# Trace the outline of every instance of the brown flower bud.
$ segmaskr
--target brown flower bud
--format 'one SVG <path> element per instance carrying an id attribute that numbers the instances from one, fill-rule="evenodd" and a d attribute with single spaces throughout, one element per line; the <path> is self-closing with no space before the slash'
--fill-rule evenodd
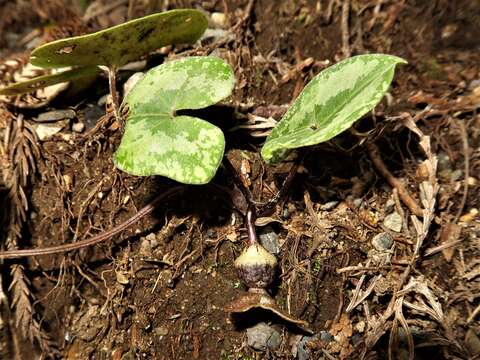
<path id="1" fill-rule="evenodd" d="M 250 288 L 265 288 L 273 282 L 277 262 L 276 258 L 260 245 L 257 243 L 245 249 L 235 262 L 235 267 L 242 282 Z"/>

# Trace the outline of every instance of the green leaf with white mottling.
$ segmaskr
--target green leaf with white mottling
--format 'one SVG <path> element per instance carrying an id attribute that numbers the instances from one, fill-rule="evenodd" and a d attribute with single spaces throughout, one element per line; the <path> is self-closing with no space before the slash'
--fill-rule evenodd
<path id="1" fill-rule="evenodd" d="M 97 66 L 89 66 L 85 67 L 77 68 L 57 73 L 40 76 L 23 82 L 15 83 L 4 88 L 0 89 L 0 95 L 15 96 L 31 92 L 43 88 L 65 82 L 72 81 L 81 81 L 84 79 L 93 79 L 97 77 L 101 71 Z"/>
<path id="2" fill-rule="evenodd" d="M 310 81 L 291 107 L 268 136 L 261 152 L 263 159 L 269 163 L 274 163 L 282 160 L 288 153 L 292 149 L 321 143 L 330 139 L 352 126 L 354 122 L 371 110 L 378 104 L 390 86 L 394 73 L 395 65 L 407 62 L 402 59 L 394 56 L 379 54 L 367 54 L 353 57 L 340 62 L 323 71 Z"/>
<path id="3" fill-rule="evenodd" d="M 177 116 L 176 111 L 181 110 L 203 108 L 214 104 L 230 95 L 235 81 L 231 67 L 222 60 L 215 57 L 190 57 L 163 64 L 152 69 L 137 83 L 124 100 L 124 106 L 128 106 L 129 110 L 124 136 L 118 149 L 114 156 L 114 161 L 117 167 L 133 175 L 162 175 L 186 184 L 207 184 L 215 174 L 222 159 L 225 145 L 222 131 L 217 127 L 203 120 L 189 116 Z"/>
<path id="4" fill-rule="evenodd" d="M 199 39 L 207 27 L 207 19 L 201 12 L 191 9 L 180 9 L 150 15 L 137 19 L 100 31 L 90 34 L 54 41 L 41 46 L 34 50 L 31 54 L 31 63 L 37 66 L 51 68 L 78 65 L 92 65 L 121 66 L 140 57 L 145 54 L 163 46 L 173 44 L 192 43 Z"/>

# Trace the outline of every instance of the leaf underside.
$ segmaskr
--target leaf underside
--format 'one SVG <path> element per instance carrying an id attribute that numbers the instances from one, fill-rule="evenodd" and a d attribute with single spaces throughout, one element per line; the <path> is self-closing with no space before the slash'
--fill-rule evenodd
<path id="1" fill-rule="evenodd" d="M 352 57 L 336 64 L 323 71 L 310 81 L 299 96 L 268 137 L 262 149 L 261 153 L 264 160 L 269 163 L 275 163 L 284 159 L 290 149 L 319 144 L 332 138 L 351 127 L 353 123 L 375 107 L 380 101 L 390 86 L 394 73 L 395 65 L 407 62 L 394 56 L 379 54 L 369 54 Z"/>
<path id="2" fill-rule="evenodd" d="M 217 127 L 203 120 L 190 116 L 177 116 L 176 111 L 181 110 L 203 108 L 214 104 L 230 95 L 234 85 L 234 75 L 229 65 L 215 57 L 191 57 L 162 64 L 152 69 L 135 85 L 123 102 L 129 109 L 124 136 L 114 158 L 115 165 L 122 170 L 134 175 L 146 176 L 151 175 L 161 175 L 188 184 L 207 184 L 215 174 L 222 159 L 225 145 L 222 131 Z"/>
<path id="3" fill-rule="evenodd" d="M 201 12 L 191 9 L 180 9 L 151 15 L 137 19 L 94 33 L 55 41 L 39 47 L 31 53 L 31 63 L 37 66 L 50 68 L 80 65 L 102 65 L 118 67 L 137 59 L 142 55 L 165 45 L 187 43 L 193 43 L 202 35 L 207 26 L 207 20 Z"/>
<path id="4" fill-rule="evenodd" d="M 13 84 L 4 88 L 0 89 L 0 95 L 15 96 L 31 92 L 41 88 L 43 88 L 64 82 L 94 77 L 102 71 L 96 66 L 86 66 L 88 67 L 83 67 L 52 74 L 41 76 L 25 81 Z"/>

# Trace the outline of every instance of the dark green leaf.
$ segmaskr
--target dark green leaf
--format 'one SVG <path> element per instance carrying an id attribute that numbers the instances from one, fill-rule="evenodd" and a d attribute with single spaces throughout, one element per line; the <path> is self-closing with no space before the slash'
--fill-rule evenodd
<path id="1" fill-rule="evenodd" d="M 207 26 L 207 20 L 201 12 L 191 9 L 175 10 L 151 15 L 137 19 L 94 33 L 60 40 L 45 44 L 34 50 L 31 55 L 31 64 L 42 67 L 61 67 L 77 65 L 102 65 L 119 67 L 147 53 L 165 45 L 195 42 L 203 33 Z"/>

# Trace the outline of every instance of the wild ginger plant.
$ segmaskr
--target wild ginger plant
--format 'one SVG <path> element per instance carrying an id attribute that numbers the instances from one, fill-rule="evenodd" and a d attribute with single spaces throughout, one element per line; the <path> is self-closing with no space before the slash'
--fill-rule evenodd
<path id="1" fill-rule="evenodd" d="M 165 63 L 150 70 L 125 97 L 123 105 L 128 111 L 125 131 L 121 143 L 114 156 L 114 161 L 117 167 L 134 175 L 162 175 L 186 184 L 206 184 L 213 178 L 223 157 L 225 143 L 222 131 L 206 121 L 192 116 L 178 115 L 178 110 L 199 109 L 215 104 L 231 94 L 235 81 L 232 69 L 223 60 L 213 57 L 190 57 Z M 280 161 L 293 149 L 317 144 L 332 138 L 348 128 L 377 104 L 388 90 L 397 64 L 406 63 L 402 58 L 386 55 L 374 54 L 357 56 L 343 61 L 323 71 L 308 84 L 268 137 L 261 151 L 263 159 L 270 164 Z M 255 230 L 255 208 L 250 196 L 246 196 L 249 203 L 245 221 L 249 240 L 248 246 L 234 263 L 243 283 L 251 289 L 225 308 L 228 312 L 240 314 L 254 309 L 264 309 L 309 333 L 308 323 L 283 312 L 266 290 L 273 282 L 277 260 L 258 243 Z M 116 234 L 128 226 L 122 224 L 107 232 L 75 244 L 68 244 L 46 249 L 0 252 L 0 258 L 46 254 L 75 249 L 100 242 Z M 135 214 L 127 223 L 132 223 L 153 210 L 160 197 Z M 247 190 L 243 187 L 242 192 L 247 195 Z"/>
<path id="2" fill-rule="evenodd" d="M 129 107 L 125 134 L 114 157 L 114 162 L 119 168 L 135 175 L 162 175 L 187 184 L 205 184 L 213 178 L 223 156 L 224 148 L 224 138 L 221 130 L 203 120 L 188 116 L 178 116 L 177 111 L 184 109 L 199 109 L 218 102 L 230 94 L 234 85 L 233 70 L 225 63 L 216 57 L 191 57 L 167 63 L 152 69 L 131 91 L 124 101 L 124 106 Z M 377 54 L 352 57 L 324 70 L 309 83 L 268 137 L 261 151 L 263 159 L 270 164 L 280 161 L 293 149 L 317 144 L 330 139 L 348 128 L 378 103 L 387 91 L 393 78 L 395 66 L 407 62 L 395 56 Z M 128 221 L 107 232 L 75 244 L 62 245 L 52 248 L 0 252 L 0 258 L 8 258 L 55 253 L 72 250 L 98 243 L 117 234 L 134 221 Z M 155 199 L 133 217 L 137 220 L 151 212 L 159 200 Z M 250 213 L 250 232 L 253 232 L 254 214 Z M 258 245 L 255 237 L 251 237 L 249 246 Z"/>
<path id="3" fill-rule="evenodd" d="M 206 121 L 191 116 L 177 115 L 179 110 L 204 108 L 229 96 L 234 86 L 233 72 L 229 65 L 216 57 L 190 57 L 163 64 L 150 70 L 134 87 L 125 98 L 123 106 L 128 109 L 125 133 L 113 158 L 117 167 L 134 175 L 162 175 L 187 184 L 203 184 L 212 180 L 223 157 L 224 139 L 222 131 Z M 378 103 L 390 86 L 396 65 L 406 61 L 394 56 L 375 54 L 357 56 L 343 61 L 323 71 L 310 82 L 268 137 L 261 151 L 262 156 L 267 163 L 279 162 L 293 149 L 317 144 L 330 139 L 348 128 Z M 243 283 L 251 289 L 225 308 L 228 312 L 239 314 L 255 309 L 263 309 L 280 317 L 287 322 L 309 332 L 308 324 L 283 311 L 266 290 L 273 280 L 277 263 L 275 257 L 269 253 L 258 243 L 255 230 L 255 208 L 247 189 L 241 189 L 250 203 L 245 220 L 249 240 L 248 246 L 236 260 L 235 266 Z M 83 246 L 93 245 L 114 235 L 153 210 L 163 196 L 160 196 L 141 210 L 126 222 L 107 232 L 79 242 L 50 248 L 0 252 L 0 258 L 37 255 L 77 249 Z"/>

